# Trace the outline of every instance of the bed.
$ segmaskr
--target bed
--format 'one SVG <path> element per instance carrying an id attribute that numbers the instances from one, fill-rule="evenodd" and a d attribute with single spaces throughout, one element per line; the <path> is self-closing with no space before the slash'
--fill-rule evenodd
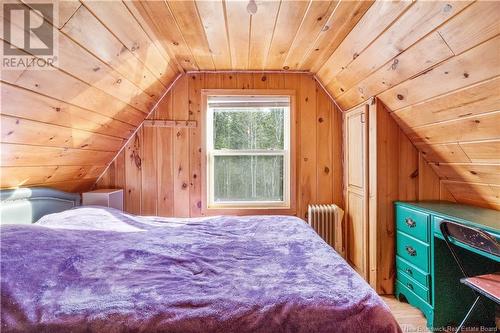
<path id="1" fill-rule="evenodd" d="M 113 209 L 91 206 L 79 207 L 75 207 L 42 216 L 35 224 L 2 224 L 1 229 L 1 331 L 5 333 L 16 332 L 84 333 L 95 332 L 183 332 L 389 332 L 401 332 L 399 327 L 386 305 L 359 275 L 301 219 L 285 216 L 219 217 L 184 219 L 133 216 Z M 0 210 L 13 203 L 3 197 Z"/>

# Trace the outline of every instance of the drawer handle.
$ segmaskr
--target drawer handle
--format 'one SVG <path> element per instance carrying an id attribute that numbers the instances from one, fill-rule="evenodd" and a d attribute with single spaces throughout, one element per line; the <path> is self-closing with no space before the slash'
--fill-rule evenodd
<path id="1" fill-rule="evenodd" d="M 405 222 L 409 228 L 413 228 L 416 227 L 416 221 L 414 221 L 414 220 L 410 218 L 406 218 L 405 221 Z"/>
<path id="2" fill-rule="evenodd" d="M 406 246 L 405 248 L 407 252 L 410 256 L 415 256 L 417 255 L 417 251 L 411 246 Z"/>
<path id="3" fill-rule="evenodd" d="M 407 274 L 412 275 L 413 275 L 413 273 L 411 269 L 410 268 L 406 268 L 405 270 Z"/>
<path id="4" fill-rule="evenodd" d="M 407 287 L 411 290 L 414 290 L 414 287 L 412 283 L 407 283 Z"/>

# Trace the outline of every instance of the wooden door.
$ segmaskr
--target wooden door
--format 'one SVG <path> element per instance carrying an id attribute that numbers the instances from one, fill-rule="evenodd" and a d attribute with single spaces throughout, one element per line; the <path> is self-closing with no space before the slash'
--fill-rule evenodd
<path id="1" fill-rule="evenodd" d="M 346 206 L 346 257 L 348 261 L 356 271 L 366 279 L 368 278 L 368 116 L 368 106 L 364 105 L 346 113 L 344 117 L 345 162 Z"/>

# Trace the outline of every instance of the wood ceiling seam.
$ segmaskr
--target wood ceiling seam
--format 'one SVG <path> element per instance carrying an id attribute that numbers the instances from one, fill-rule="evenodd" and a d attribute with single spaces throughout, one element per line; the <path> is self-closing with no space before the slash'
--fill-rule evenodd
<path id="1" fill-rule="evenodd" d="M 224 17 L 224 21 L 226 38 L 228 45 L 228 52 L 231 69 L 233 66 L 233 62 L 231 48 L 231 42 L 229 33 L 228 20 L 226 4 L 226 0 L 222 0 L 223 13 Z"/>
<path id="2" fill-rule="evenodd" d="M 1 145 L 16 146 L 34 147 L 47 148 L 61 151 L 62 152 L 75 152 L 84 151 L 90 153 L 94 152 L 97 153 L 113 153 L 116 151 L 108 151 L 92 149 L 84 149 L 80 148 L 64 147 L 50 146 L 31 144 L 18 143 L 0 142 Z M 61 164 L 43 164 L 43 166 L 56 166 Z M 92 163 L 94 164 L 84 164 L 84 166 L 96 166 L 96 164 Z M 11 166 L 9 165 L 3 165 L 3 164 L 0 166 Z M 26 166 L 32 166 L 30 165 L 23 165 Z M 77 165 L 81 165 L 83 164 L 79 164 Z"/>
<path id="3" fill-rule="evenodd" d="M 184 43 L 187 47 L 191 56 L 195 62 L 196 67 L 200 68 L 200 64 L 199 66 L 198 63 L 195 56 L 194 57 L 193 51 L 190 46 L 180 28 L 176 18 L 175 17 L 174 13 L 168 4 L 169 3 L 165 0 L 162 0 L 165 6 L 174 20 L 175 25 L 180 33 L 181 36 Z"/>
<path id="4" fill-rule="evenodd" d="M 165 5 L 170 13 L 178 30 L 180 33 L 192 57 L 195 62 L 197 67 L 200 68 L 200 67 L 192 50 L 192 48 L 189 44 L 185 38 L 181 28 L 180 27 L 176 17 L 174 13 L 167 0 L 162 0 Z M 211 56 L 212 61 L 212 65 L 214 66 L 215 69 L 215 64 L 213 63 L 213 59 Z"/>
<path id="5" fill-rule="evenodd" d="M 96 132 L 85 129 L 83 129 L 56 124 L 43 121 L 41 121 L 20 116 L 8 114 L 1 112 L 0 117 L 5 117 L 15 119 L 25 120 L 31 122 L 36 122 L 42 124 L 51 126 L 64 128 L 68 129 L 73 130 L 90 133 L 97 136 L 101 136 L 116 139 L 123 140 L 127 139 L 126 138 L 113 135 Z"/>
<path id="6" fill-rule="evenodd" d="M 37 13 L 37 15 L 47 22 L 57 31 L 65 36 L 74 43 L 85 50 L 92 57 L 96 58 L 99 62 L 108 67 L 113 71 L 129 81 L 133 85 L 138 89 L 144 93 L 144 91 L 133 82 L 128 79 L 126 75 L 124 75 L 117 71 L 112 67 L 104 61 L 91 52 L 89 50 L 69 36 L 62 31 L 57 29 L 58 28 L 48 21 L 42 16 Z M 52 66 L 62 72 L 82 82 L 87 85 L 99 90 L 113 98 L 122 102 L 142 113 L 146 112 L 138 108 L 133 105 L 129 104 L 129 101 L 125 101 L 118 97 L 109 93 L 101 88 L 90 83 L 73 74 L 68 72 L 64 69 L 57 66 Z M 36 58 L 40 58 L 39 57 L 30 53 L 23 49 L 21 49 L 0 37 L 0 40 L 12 46 L 26 54 L 31 55 Z"/>
<path id="7" fill-rule="evenodd" d="M 215 70 L 216 68 L 216 63 L 214 59 L 214 55 L 211 48 L 204 26 L 199 10 L 197 3 L 193 0 L 194 1 L 194 5 L 196 12 L 198 21 L 199 21 L 202 28 L 204 40 L 208 48 L 211 55 L 212 63 Z"/>
<path id="8" fill-rule="evenodd" d="M 252 42 L 251 44 L 252 27 L 253 15 L 250 15 L 249 20 L 248 39 L 247 57 L 247 62 L 246 67 L 247 71 L 250 67 L 251 46 Z"/>
<path id="9" fill-rule="evenodd" d="M 411 80 L 432 70 L 437 67 L 443 63 L 468 51 L 482 44 L 487 42 L 492 39 L 496 38 L 499 34 L 493 36 L 485 40 L 478 44 L 476 44 L 465 50 L 459 53 L 455 54 L 451 47 L 449 45 L 446 40 L 438 30 L 443 26 L 450 20 L 457 16 L 457 15 L 469 7 L 473 2 L 470 3 L 469 6 L 465 7 L 455 15 L 451 17 L 446 21 L 430 33 L 437 32 L 440 37 L 441 37 L 443 41 L 454 55 L 453 57 L 444 60 L 408 78 L 407 80 L 400 82 L 400 85 L 406 81 Z M 486 81 L 491 80 L 495 77 L 489 78 L 477 83 L 472 85 L 480 84 Z M 468 86 L 464 88 L 464 89 L 470 87 Z M 424 101 L 418 103 L 424 103 Z M 448 92 L 453 93 L 454 91 Z M 393 111 L 400 110 L 397 109 Z M 410 105 L 405 107 L 412 106 Z M 462 89 L 460 88 L 456 90 Z"/>
<path id="10" fill-rule="evenodd" d="M 267 56 L 267 60 L 264 68 L 268 70 L 270 69 L 277 68 L 283 69 L 283 63 L 290 49 L 299 29 L 306 12 L 310 5 L 310 1 L 290 2 L 284 1 L 288 6 L 280 6 L 280 12 L 277 16 L 274 34 L 269 53 Z"/>
<path id="11" fill-rule="evenodd" d="M 106 29 L 125 47 L 139 62 L 143 64 L 145 68 L 149 71 L 164 88 L 166 88 L 162 81 L 160 77 L 158 77 L 156 73 L 149 68 L 149 65 L 145 63 L 143 59 L 129 49 L 128 46 L 124 44 L 124 43 L 99 17 L 92 11 L 90 7 L 88 7 L 85 3 L 80 0 L 85 8 L 89 11 L 100 24 Z"/>
<path id="12" fill-rule="evenodd" d="M 91 7 L 87 5 L 88 0 L 79 0 L 85 7 L 99 22 L 103 26 L 127 49 L 150 71 L 150 73 L 154 75 L 160 83 L 164 86 L 162 80 L 146 62 L 144 62 L 142 58 L 134 52 L 133 48 L 131 49 L 127 46 L 125 42 L 105 23 L 104 19 L 101 19 L 97 13 L 93 11 Z M 169 63 L 170 59 L 166 59 L 156 47 L 155 43 L 150 39 L 148 35 L 141 26 L 134 16 L 130 11 L 123 1 L 114 1 L 116 2 L 120 2 L 125 10 L 126 10 L 137 24 L 137 25 L 151 43 L 155 49 L 157 49 L 159 54 L 163 60 L 167 63 L 168 67 L 174 72 L 175 72 L 171 67 Z M 167 70 L 164 71 L 167 72 Z"/>
<path id="13" fill-rule="evenodd" d="M 267 67 L 267 59 L 276 27 L 280 8 L 282 3 L 281 1 L 273 1 L 269 2 L 261 2 L 257 11 L 256 14 L 251 15 L 251 23 L 249 45 L 249 53 L 248 57 L 249 61 L 247 69 L 262 70 Z"/>
<path id="14" fill-rule="evenodd" d="M 153 30 L 153 34 L 158 34 L 159 39 L 163 39 L 163 35 L 161 27 L 156 20 L 152 17 L 150 8 L 145 6 L 145 3 L 141 1 L 127 0 L 127 3 L 133 4 L 137 7 L 138 5 L 142 9 L 142 13 L 140 12 L 137 13 L 138 16 L 144 17 L 145 24 L 149 26 L 148 20 L 154 28 L 150 28 Z M 190 54 L 189 59 L 185 59 L 179 60 L 177 55 L 172 45 L 179 46 L 178 41 L 174 40 L 173 41 L 165 42 L 167 44 L 162 48 L 166 49 L 168 54 L 173 57 L 182 69 L 181 73 L 185 72 L 186 68 L 182 64 L 185 62 L 187 62 L 193 66 L 193 68 L 199 68 L 199 67 L 189 49 L 186 44 L 185 47 Z M 165 2 L 161 1 L 165 9 L 169 14 L 172 19 L 173 24 L 175 25 L 175 21 L 172 13 L 168 7 L 166 6 Z M 178 34 L 180 35 L 180 39 L 185 40 L 181 33 L 176 26 Z"/>
<path id="15" fill-rule="evenodd" d="M 483 41 L 470 47 L 466 49 L 461 52 L 458 53 L 454 56 L 459 56 L 479 46 L 480 45 L 485 43 L 500 36 L 500 32 L 499 34 L 494 35 Z"/>
<path id="16" fill-rule="evenodd" d="M 484 88 L 484 85 L 487 85 L 500 79 L 500 76 L 492 78 L 455 91 L 451 92 L 438 96 L 426 101 L 417 103 L 416 104 L 401 108 L 393 113 L 393 117 L 396 118 L 401 119 L 401 115 L 403 115 L 413 111 L 423 111 L 426 104 L 432 103 L 439 104 L 440 101 L 446 101 L 446 99 L 451 98 L 455 95 L 463 93 L 465 94 L 469 92 L 474 94 L 474 90 L 480 88 Z M 450 109 L 450 107 L 442 105 L 437 110 L 433 109 L 432 113 L 448 110 Z M 471 103 L 462 103 L 457 105 L 453 104 L 451 106 L 451 109 L 456 109 L 465 106 Z M 477 100 L 473 100 L 472 104 L 477 102 Z M 442 103 L 448 105 L 450 103 Z M 484 100 L 484 96 L 482 99 Z"/>
<path id="17" fill-rule="evenodd" d="M 353 83 L 348 87 L 344 87 L 345 92 L 336 97 L 340 98 L 343 95 L 350 89 L 354 87 L 367 77 L 375 73 L 382 68 L 395 59 L 401 56 L 402 53 L 411 48 L 432 34 L 437 32 L 449 49 L 452 54 L 454 53 L 441 35 L 440 35 L 438 30 L 444 25 L 452 19 L 461 13 L 466 9 L 474 3 L 470 1 L 465 7 L 461 8 L 451 16 L 446 18 L 431 30 L 407 46 L 391 58 L 385 63 L 367 73 L 363 76 L 357 81 Z M 377 41 L 384 33 L 390 29 L 390 27 L 386 27 L 388 28 L 383 32 L 368 46 L 360 54 L 360 56 L 353 60 L 346 68 L 347 69 L 351 64 L 359 59 L 363 52 L 367 50 L 370 46 L 377 42 Z M 404 12 L 393 22 L 391 26 L 403 17 L 407 12 L 411 10 L 412 6 L 409 6 L 405 12 Z"/>
<path id="18" fill-rule="evenodd" d="M 32 144 L 27 143 L 11 142 L 7 142 L 3 141 L 0 143 L 5 144 L 13 144 L 28 147 L 49 148 L 54 148 L 66 150 L 69 149 L 76 151 L 96 152 L 97 153 L 115 153 L 116 151 L 117 150 L 112 150 L 92 149 L 80 148 L 65 146 L 55 146 Z M 125 141 L 125 139 L 122 140 Z"/>
<path id="19" fill-rule="evenodd" d="M 478 85 L 484 84 L 486 82 L 491 81 L 500 77 L 500 76 L 496 76 L 490 77 L 481 81 L 473 83 L 469 85 L 454 89 L 441 94 L 434 96 L 428 98 L 409 105 L 405 106 L 390 111 L 388 111 L 392 113 L 394 112 L 398 112 L 404 109 L 429 102 L 436 99 L 452 94 L 456 93 L 462 90 L 466 90 Z M 433 70 L 437 67 L 450 60 L 454 59 L 454 57 L 445 60 L 413 76 L 390 88 L 391 89 L 396 87 L 408 81 L 410 81 Z"/>
<path id="20" fill-rule="evenodd" d="M 453 53 L 449 49 L 441 38 L 437 33 L 430 33 L 420 41 L 387 62 L 368 76 L 360 79 L 357 83 L 343 93 L 336 97 L 340 104 L 346 104 L 346 107 L 350 107 L 353 103 L 366 100 L 371 96 L 376 96 L 406 80 L 407 78 L 417 74 L 423 72 L 434 65 L 438 64 L 452 57 Z M 430 45 L 434 47 L 432 52 L 427 51 Z M 416 61 L 412 60 L 417 57 Z"/>
<path id="21" fill-rule="evenodd" d="M 229 39 L 230 43 L 230 51 L 232 59 L 232 64 L 233 68 L 241 70 L 248 70 L 248 63 L 250 39 L 250 23 L 252 16 L 246 11 L 246 3 L 237 1 L 226 1 L 227 21 Z"/>
<path id="22" fill-rule="evenodd" d="M 439 31 L 439 27 L 438 29 L 437 27 L 436 32 L 440 37 L 442 40 L 446 45 L 451 52 L 452 52 L 453 56 L 456 56 L 457 54 L 456 55 L 450 46 L 442 35 Z"/>
<path id="23" fill-rule="evenodd" d="M 54 67 L 58 71 L 75 79 L 88 86 L 100 91 L 104 94 L 108 95 L 112 99 L 124 104 L 135 110 L 141 114 L 144 114 L 144 112 L 120 100 L 99 88 L 91 85 L 77 77 L 61 69 Z M 104 116 L 112 118 L 116 120 L 120 120 L 110 116 L 103 113 L 100 113 L 96 110 L 91 110 L 85 107 L 68 102 L 55 97 L 38 92 L 38 91 L 25 88 L 16 84 L 20 76 L 19 76 L 16 82 L 10 84 L 20 88 L 22 88 L 47 97 L 58 100 L 67 104 L 70 104 L 77 107 L 98 113 Z M 133 126 L 137 124 L 125 122 Z M 0 80 L 5 83 L 11 83 L 6 81 Z M 23 50 L 20 51 L 29 54 Z M 0 38 L 0 40 L 5 41 Z M 115 115 L 116 116 L 117 112 Z"/>
<path id="24" fill-rule="evenodd" d="M 266 68 L 267 67 L 267 63 L 269 58 L 269 54 L 271 50 L 272 45 L 275 35 L 276 28 L 278 23 L 279 13 L 280 15 L 281 6 L 283 2 L 283 0 L 280 0 L 276 14 L 271 38 L 267 49 L 266 56 L 264 60 L 262 69 Z"/>
<path id="25" fill-rule="evenodd" d="M 151 41 L 153 45 L 157 48 L 161 55 L 161 53 L 162 53 L 159 46 L 157 44 L 152 37 L 146 30 L 137 17 L 132 11 L 125 1 L 123 0 L 122 1 L 122 2 L 129 12 L 134 18 L 137 23 L 141 28 L 146 35 Z M 161 49 L 165 50 L 169 58 L 170 59 L 166 59 L 169 64 L 170 64 L 170 60 L 171 61 L 175 62 L 178 72 L 181 73 L 185 72 L 184 68 L 180 65 L 179 61 L 173 56 L 168 48 L 166 49 L 162 47 L 161 48 Z M 142 6 L 142 2 L 138 2 L 140 3 L 138 4 Z"/>
<path id="26" fill-rule="evenodd" d="M 459 180 L 443 179 L 444 182 L 455 183 L 462 183 L 470 185 L 475 185 L 486 186 L 490 187 L 491 186 L 500 188 L 500 185 L 488 183 L 480 182 L 472 182 Z"/>
<path id="27" fill-rule="evenodd" d="M 52 184 L 62 182 L 64 182 L 66 177 L 71 181 L 80 181 L 94 179 L 99 175 L 104 166 L 89 167 L 85 166 L 62 166 L 52 166 L 36 167 L 32 166 L 10 167 L 2 167 L 2 180 L 0 187 L 3 188 L 11 188 L 30 185 L 39 186 L 45 184 Z"/>
<path id="28" fill-rule="evenodd" d="M 170 85 L 163 94 L 140 124 L 139 124 L 135 130 L 128 139 L 126 139 L 123 145 L 117 152 L 97 179 L 93 185 L 94 187 L 98 183 L 100 179 L 104 176 L 111 165 L 125 148 L 131 140 L 132 140 L 142 127 L 144 121 L 150 117 L 156 109 L 165 96 L 170 92 L 175 85 L 178 80 L 183 76 L 188 74 L 184 74 L 180 73 Z"/>
<path id="29" fill-rule="evenodd" d="M 385 67 L 394 63 L 395 59 L 401 58 L 408 50 L 410 50 L 419 43 L 423 41 L 437 31 L 433 30 L 411 45 L 407 48 L 388 60 L 388 61 L 380 66 L 358 81 L 348 88 L 343 88 L 346 90 L 342 93 L 335 97 L 339 99 L 345 96 L 353 89 L 367 78 L 375 74 L 379 71 Z M 410 76 L 397 84 L 390 87 L 378 93 L 377 95 L 381 94 L 387 90 L 391 89 L 402 83 L 406 81 L 426 73 L 446 61 L 454 57 L 452 56 L 445 58 L 418 72 Z M 441 39 L 443 38 L 438 34 Z M 446 44 L 444 40 L 442 41 Z M 451 50 L 449 51 L 453 54 Z"/>
<path id="30" fill-rule="evenodd" d="M 157 82 L 163 86 L 164 86 L 150 70 L 146 68 L 141 75 L 132 74 L 125 69 L 123 65 L 130 66 L 130 62 L 131 60 L 143 65 L 136 56 L 131 53 L 123 44 L 123 43 L 114 36 L 85 6 L 81 6 L 79 11 L 76 12 L 74 20 L 68 21 L 68 23 L 72 22 L 77 18 L 78 12 L 82 16 L 88 15 L 93 20 L 97 23 L 96 27 L 102 30 L 107 34 L 104 38 L 111 38 L 117 45 L 121 45 L 120 48 L 124 52 L 128 54 L 129 58 L 124 60 L 122 57 L 117 63 L 115 60 L 106 59 L 99 53 L 97 48 L 90 49 L 84 42 L 88 44 L 88 41 L 79 41 L 78 36 L 74 36 L 76 30 L 78 34 L 80 24 L 75 24 L 78 29 L 73 26 L 65 26 L 66 30 L 60 32 L 64 34 L 71 40 L 79 46 L 84 49 L 102 62 L 106 64 L 131 82 L 141 91 L 150 98 L 154 98 L 156 92 L 149 92 L 149 89 Z M 155 81 L 148 83 L 143 82 L 143 78 L 147 77 Z M 115 55 L 115 57 L 119 56 L 122 51 L 120 53 Z M 84 36 L 88 36 L 88 34 L 83 34 Z"/>
<path id="31" fill-rule="evenodd" d="M 338 43 L 336 47 L 332 50 L 328 56 L 324 57 L 324 60 L 320 63 L 314 63 L 312 67 L 310 69 L 311 71 L 317 73 L 322 66 L 343 42 L 347 37 L 351 31 L 358 23 L 364 16 L 375 2 L 375 0 L 369 0 L 370 2 L 369 6 L 368 6 L 357 20 L 355 24 L 349 29 Z M 342 0 L 340 1 L 344 1 L 346 0 Z"/>
<path id="32" fill-rule="evenodd" d="M 57 29 L 62 29 L 67 22 L 77 11 L 80 7 L 82 5 L 80 1 L 78 1 L 79 5 L 74 10 L 71 14 L 61 26 L 61 22 L 59 20 L 57 27 L 54 23 L 54 22 L 47 21 Z M 24 4 L 26 6 L 32 8 L 32 3 L 30 3 L 25 0 L 14 0 L 18 3 Z M 35 14 L 39 15 L 38 14 L 35 10 Z M 56 6 L 59 5 L 58 3 Z"/>
<path id="33" fill-rule="evenodd" d="M 496 137 L 493 138 L 485 139 L 469 140 L 471 139 L 460 141 L 454 140 L 450 141 L 433 143 L 431 142 L 419 141 L 415 142 L 415 140 L 411 140 L 413 144 L 417 147 L 429 147 L 427 148 L 446 146 L 455 145 L 460 148 L 462 152 L 466 155 L 472 163 L 474 159 L 470 158 L 461 145 L 477 144 L 486 143 L 497 143 L 500 139 Z M 438 161 L 432 161 L 435 162 L 440 162 Z"/>
<path id="34" fill-rule="evenodd" d="M 309 35 L 314 35 L 316 29 L 319 36 L 326 23 L 324 17 L 330 17 L 330 15 L 337 7 L 340 1 L 336 0 L 328 2 L 328 7 L 323 9 L 319 8 L 317 4 L 323 2 L 312 1 L 310 6 L 303 19 L 292 44 L 291 45 L 288 53 L 285 59 L 284 65 L 289 68 L 298 69 L 302 58 L 303 43 L 305 42 L 307 50 L 307 44 L 309 44 Z"/>
<path id="35" fill-rule="evenodd" d="M 497 74 L 493 74 L 495 75 L 482 79 L 481 81 L 473 82 L 465 86 L 463 86 L 441 93 L 438 95 L 426 98 L 413 103 L 392 110 L 391 112 L 395 112 L 408 107 L 423 103 L 442 96 L 459 91 L 463 89 L 469 88 L 475 85 L 483 83 L 494 79 L 500 76 Z M 403 81 L 397 85 L 383 92 L 379 96 L 402 85 L 434 70 L 442 65 L 446 64 L 452 61 L 456 61 L 457 58 L 464 55 L 467 52 L 464 52 L 457 56 L 452 57 L 445 60 Z M 476 45 L 472 48 L 468 49 L 467 53 L 487 43 L 500 36 L 500 34 L 492 37 Z"/>
<path id="36" fill-rule="evenodd" d="M 106 161 L 115 154 L 112 152 L 107 152 L 69 148 L 49 147 L 40 146 L 36 147 L 32 147 L 20 144 L 0 143 L 0 150 L 2 151 L 0 164 L 2 167 L 35 166 L 57 166 L 61 165 L 72 166 L 82 166 L 80 165 L 94 166 L 102 161 Z"/>
<path id="37" fill-rule="evenodd" d="M 71 15 L 61 26 L 57 27 L 56 28 L 61 31 L 63 29 L 67 22 L 71 20 L 71 19 L 80 8 L 83 4 L 80 2 L 79 6 L 76 9 Z"/>
<path id="38" fill-rule="evenodd" d="M 358 52 L 358 56 L 360 55 L 369 47 L 383 34 L 398 21 L 401 17 L 403 15 L 415 4 L 415 1 L 411 1 L 409 5 L 402 10 L 397 16 L 395 19 L 394 19 L 373 39 L 363 48 Z M 347 64 L 342 67 L 346 68 L 358 57 L 354 58 L 354 56 Z M 319 73 L 331 57 L 326 60 L 322 67 L 321 66 L 318 70 L 318 74 Z M 335 74 L 332 78 L 326 85 L 327 86 L 332 82 L 336 75 Z M 343 42 L 351 33 L 352 33 L 354 29 L 344 38 Z M 368 14 L 369 10 L 368 10 L 363 17 Z M 331 54 L 334 55 L 335 51 Z M 339 46 L 339 48 L 342 44 L 342 42 Z M 369 9 L 374 8 L 373 6 Z"/>
<path id="39" fill-rule="evenodd" d="M 442 179 L 469 182 L 473 182 L 486 183 L 496 185 L 500 185 L 500 164 L 493 164 L 489 165 L 479 164 L 463 164 L 459 165 L 457 164 L 435 163 L 429 163 L 434 170 L 439 176 Z"/>
<path id="40" fill-rule="evenodd" d="M 439 32 L 456 55 L 461 54 L 476 45 L 470 42 L 482 37 L 487 36 L 493 37 L 500 32 L 500 26 L 498 23 L 498 12 L 500 9 L 500 3 L 497 1 L 475 1 L 473 4 L 464 9 L 464 13 L 453 18 L 445 25 L 440 27 Z M 468 32 L 468 36 L 463 35 L 464 30 Z M 457 46 L 457 35 L 460 42 Z"/>
<path id="41" fill-rule="evenodd" d="M 314 40 L 311 44 L 308 49 L 303 55 L 301 59 L 298 67 L 301 68 L 306 59 L 311 55 L 312 51 L 314 48 L 321 35 L 324 29 L 328 24 L 329 20 L 336 14 L 336 12 L 340 5 L 343 0 L 339 0 L 338 2 L 337 0 L 335 7 L 328 17 L 325 21 Z"/>
<path id="42" fill-rule="evenodd" d="M 67 72 L 64 70 L 57 67 L 53 67 L 57 70 L 77 80 L 90 87 L 94 87 L 96 89 L 109 96 L 109 97 L 127 105 L 139 112 L 141 113 L 145 113 L 145 112 L 137 108 L 136 107 L 125 102 L 108 93 L 100 88 L 94 86 L 89 84 L 78 77 L 72 74 Z M 68 104 L 74 105 L 80 108 L 89 110 L 87 108 L 77 105 L 64 101 L 61 100 L 52 96 L 46 95 L 30 89 L 24 88 L 14 83 L 11 84 L 17 87 L 32 91 L 41 95 L 44 96 L 58 100 Z M 27 52 L 18 48 L 15 45 L 9 44 L 15 47 L 19 50 L 27 54 L 31 54 Z M 10 83 L 5 81 L 1 80 L 0 81 L 1 81 L 5 83 Z M 0 38 L 0 40 L 1 40 L 7 43 L 6 41 Z M 130 124 L 135 126 L 135 124 L 131 123 Z M 93 110 L 94 112 L 98 113 L 97 111 Z M 118 120 L 118 119 L 113 118 L 113 119 Z"/>
<path id="43" fill-rule="evenodd" d="M 288 49 L 287 55 L 286 56 L 281 66 L 284 70 L 284 67 L 283 67 L 287 62 L 290 55 L 290 50 L 292 50 L 296 42 L 297 37 L 301 29 L 308 14 L 314 0 L 309 0 L 309 3 L 307 9 L 306 9 L 299 25 L 295 33 L 292 41 Z"/>
<path id="44" fill-rule="evenodd" d="M 429 162 L 429 164 L 432 164 L 442 166 L 442 165 L 447 166 L 499 166 L 500 164 L 500 163 L 496 163 L 474 162 Z"/>
<path id="45" fill-rule="evenodd" d="M 104 65 L 124 78 L 128 81 L 139 90 L 147 96 L 150 96 L 147 92 L 135 83 L 129 76 L 124 74 L 113 66 L 112 66 L 91 51 L 86 47 L 77 41 L 68 34 L 63 31 L 63 29 L 66 25 L 76 15 L 83 5 L 80 0 L 80 6 L 73 12 L 71 16 L 64 24 L 64 25 L 59 28 L 51 22 L 46 19 L 36 11 L 35 14 L 41 17 L 46 21 L 59 33 L 60 33 L 80 47 L 91 56 L 99 60 Z M 129 102 L 124 102 L 127 103 Z M 145 111 L 140 111 L 143 112 Z"/>
<path id="46" fill-rule="evenodd" d="M 112 120 L 135 127 L 135 124 L 129 123 L 109 116 L 90 109 L 79 106 L 48 95 L 43 94 L 39 92 L 31 90 L 22 86 L 17 85 L 0 79 L 0 82 L 29 92 L 43 96 L 47 98 L 52 99 L 61 103 L 69 105 L 74 107 L 80 109 L 87 111 Z"/>
<path id="47" fill-rule="evenodd" d="M 492 139 L 487 139 L 471 140 L 456 142 L 447 142 L 431 144 L 427 143 L 419 142 L 420 143 L 415 143 L 416 146 L 446 146 L 452 144 L 467 144 L 471 143 L 475 144 L 480 143 L 494 143 L 499 142 L 500 144 L 500 138 L 490 138 Z"/>
<path id="48" fill-rule="evenodd" d="M 409 128 L 413 130 L 415 129 L 419 129 L 431 127 L 438 125 L 445 124 L 462 121 L 475 118 L 482 118 L 489 115 L 493 115 L 499 113 L 500 113 L 500 108 L 499 110 L 482 112 L 472 115 L 457 118 L 444 120 L 427 124 L 417 126 L 413 127 L 409 126 Z M 500 140 L 500 135 L 499 138 Z"/>
<path id="49" fill-rule="evenodd" d="M 458 146 L 468 159 L 472 162 L 473 162 L 476 160 L 478 160 L 478 158 L 474 158 L 469 154 L 468 154 L 462 145 L 480 143 L 496 143 L 496 142 L 500 143 L 500 140 L 482 140 L 484 141 L 468 142 L 461 142 L 457 143 L 458 145 Z M 497 160 L 500 161 L 500 157 L 499 156 Z"/>

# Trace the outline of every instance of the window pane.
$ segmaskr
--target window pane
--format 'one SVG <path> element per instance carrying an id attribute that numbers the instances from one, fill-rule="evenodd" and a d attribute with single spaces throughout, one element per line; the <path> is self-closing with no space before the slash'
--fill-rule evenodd
<path id="1" fill-rule="evenodd" d="M 283 201 L 283 156 L 268 155 L 264 156 L 214 156 L 214 202 L 235 201 Z"/>
<path id="2" fill-rule="evenodd" d="M 273 108 L 238 108 L 226 109 L 214 108 L 214 132 L 214 149 L 284 149 L 284 113 L 289 108 L 281 107 L 275 107 Z"/>

